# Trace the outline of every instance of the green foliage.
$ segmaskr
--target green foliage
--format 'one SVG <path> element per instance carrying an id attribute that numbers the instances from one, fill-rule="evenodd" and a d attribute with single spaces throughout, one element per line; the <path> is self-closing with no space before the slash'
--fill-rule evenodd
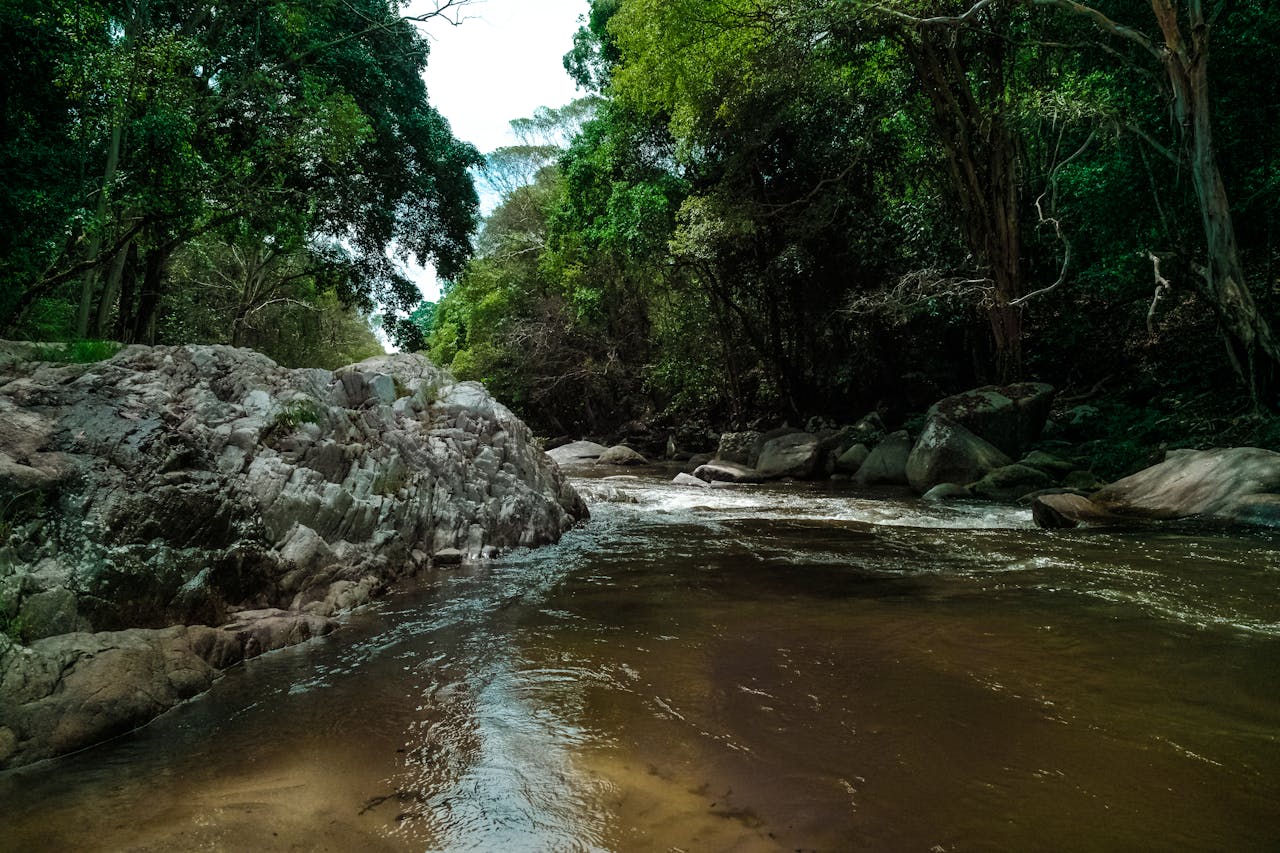
<path id="1" fill-rule="evenodd" d="M 0 617 L 0 634 L 14 642 L 21 644 L 25 625 L 24 620 L 16 614 L 11 616 L 4 616 Z"/>
<path id="2" fill-rule="evenodd" d="M 264 437 L 264 441 L 273 436 L 291 433 L 303 424 L 320 424 L 324 422 L 326 415 L 324 408 L 315 400 L 308 398 L 298 398 L 289 402 L 279 410 L 268 425 Z"/>
<path id="3" fill-rule="evenodd" d="M 420 331 L 402 318 L 421 298 L 387 253 L 391 249 L 454 276 L 468 257 L 478 200 L 468 171 L 480 163 L 478 151 L 454 138 L 444 118 L 428 103 L 421 74 L 428 54 L 427 41 L 384 0 L 323 0 L 307 3 L 254 0 L 216 7 L 155 0 L 146 4 L 17 0 L 0 6 L 0 35 L 9 49 L 0 61 L 0 163 L 8 176 L 0 195 L 0 314 L 10 333 L 46 339 L 108 334 L 123 341 L 194 340 L 176 334 L 183 326 L 206 332 L 224 326 L 223 341 L 241 343 L 254 333 L 219 322 L 227 286 L 239 292 L 232 316 L 260 321 L 268 304 L 314 312 L 327 293 L 367 315 L 382 307 L 390 336 L 420 341 Z M 208 273 L 238 264 L 241 278 L 230 282 Z M 269 254 L 268 287 L 253 276 Z M 174 317 L 176 306 L 199 315 L 210 302 L 207 316 Z"/>
<path id="4" fill-rule="evenodd" d="M 110 358 L 120 351 L 122 347 L 119 343 L 111 341 L 87 340 L 78 340 L 62 345 L 48 345 L 36 347 L 33 351 L 33 360 L 66 363 L 83 364 L 99 362 Z"/>

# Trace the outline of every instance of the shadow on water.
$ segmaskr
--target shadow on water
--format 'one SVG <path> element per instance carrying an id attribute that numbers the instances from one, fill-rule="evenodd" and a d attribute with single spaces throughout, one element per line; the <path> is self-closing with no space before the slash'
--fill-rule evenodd
<path id="1" fill-rule="evenodd" d="M 337 635 L 266 656 L 228 673 L 212 691 L 126 738 L 60 761 L 0 775 L 0 850 L 779 850 L 1276 849 L 1280 836 L 1280 550 L 1273 538 L 1205 528 L 1050 532 L 1035 530 L 1026 511 L 977 504 L 938 506 L 805 486 L 693 490 L 638 477 L 581 481 L 595 518 L 556 546 L 425 578 L 420 585 L 353 615 Z"/>

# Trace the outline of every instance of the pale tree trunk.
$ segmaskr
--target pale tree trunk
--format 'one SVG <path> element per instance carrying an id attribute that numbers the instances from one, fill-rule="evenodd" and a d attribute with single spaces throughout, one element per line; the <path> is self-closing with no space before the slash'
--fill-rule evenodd
<path id="1" fill-rule="evenodd" d="M 1202 272 L 1205 283 L 1203 291 L 1215 309 L 1226 336 L 1230 358 L 1255 402 L 1274 407 L 1280 351 L 1268 320 L 1260 312 L 1247 285 L 1235 235 L 1233 217 L 1213 143 L 1208 72 L 1210 24 L 1206 21 L 1200 0 L 1189 1 L 1190 39 L 1184 37 L 1175 0 L 1150 0 L 1164 39 L 1163 60 L 1172 90 L 1175 115 L 1187 143 L 1194 188 L 1200 208 L 1207 250 L 1207 263 Z"/>
<path id="2" fill-rule="evenodd" d="M 1213 143 L 1208 71 L 1209 43 L 1213 20 L 1205 15 L 1202 0 L 1186 0 L 1189 39 L 1180 21 L 1183 6 L 1179 0 L 1149 0 L 1161 34 L 1160 43 L 1131 28 L 1117 23 L 1099 11 L 1076 0 L 1028 0 L 1034 4 L 1061 8 L 1089 19 L 1102 31 L 1140 46 L 1163 64 L 1172 94 L 1174 113 L 1189 157 L 1194 189 L 1201 213 L 1208 261 L 1201 272 L 1204 282 L 1201 293 L 1214 310 L 1224 334 L 1231 363 L 1246 386 L 1255 404 L 1274 409 L 1277 404 L 1277 387 L 1280 382 L 1280 349 L 1267 318 L 1260 312 L 1249 289 L 1237 245 L 1231 209 Z"/>
<path id="3" fill-rule="evenodd" d="M 126 265 L 129 259 L 132 242 L 119 250 L 113 260 L 99 300 L 92 330 L 94 337 L 100 339 L 105 336 L 108 322 L 111 316 L 111 311 L 120 296 L 123 277 Z"/>

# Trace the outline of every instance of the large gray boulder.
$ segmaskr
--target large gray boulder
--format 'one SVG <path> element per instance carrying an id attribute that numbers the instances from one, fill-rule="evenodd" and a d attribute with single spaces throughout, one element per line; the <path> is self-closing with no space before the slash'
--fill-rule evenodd
<path id="1" fill-rule="evenodd" d="M 595 442 L 582 440 L 562 445 L 547 451 L 547 455 L 561 466 L 565 467 L 592 464 L 610 449 Z"/>
<path id="2" fill-rule="evenodd" d="M 648 462 L 643 455 L 631 448 L 624 445 L 618 445 L 608 449 L 595 460 L 596 465 L 609 465 L 626 466 L 643 465 Z"/>
<path id="3" fill-rule="evenodd" d="M 755 466 L 760 476 L 770 480 L 788 476 L 801 479 L 827 474 L 824 466 L 827 456 L 823 442 L 818 436 L 803 432 L 790 433 L 766 440 L 761 446 Z"/>
<path id="4" fill-rule="evenodd" d="M 1015 459 L 1038 438 L 1048 417 L 1055 394 L 1054 387 L 1043 383 L 1017 383 L 1009 386 L 985 386 L 946 398 L 933 405 L 927 413 L 927 418 L 943 417 L 963 427 Z"/>
<path id="5" fill-rule="evenodd" d="M 1245 447 L 1199 451 L 1178 451 L 1165 461 L 1102 488 L 1087 498 L 1048 496 L 1037 498 L 1033 506 L 1036 519 L 1044 526 L 1069 526 L 1074 523 L 1138 519 L 1166 520 L 1199 517 L 1280 528 L 1280 452 Z"/>
<path id="6" fill-rule="evenodd" d="M 907 431 L 899 431 L 886 436 L 873 450 L 854 476 L 854 482 L 860 485 L 908 485 L 907 472 L 907 464 L 913 444 Z"/>
<path id="7" fill-rule="evenodd" d="M 962 426 L 942 416 L 931 417 L 911 451 L 906 466 L 907 478 L 913 489 L 922 495 L 938 485 L 947 483 L 965 486 L 979 480 L 990 471 L 1011 464 L 1010 458 L 1000 450 Z"/>
<path id="8" fill-rule="evenodd" d="M 0 622 L 0 629 L 37 652 L 45 640 L 184 625 L 236 625 L 246 611 L 269 614 L 254 621 L 257 640 L 240 639 L 242 656 L 271 643 L 313 635 L 323 619 L 362 603 L 397 576 L 429 565 L 453 549 L 470 558 L 554 541 L 587 513 L 582 500 L 537 446 L 525 425 L 476 383 L 460 383 L 419 355 L 386 355 L 335 371 L 287 369 L 252 351 L 221 347 L 129 347 L 109 360 L 91 365 L 10 364 L 0 368 Z M 94 727 L 73 727 L 90 734 L 49 745 L 39 729 L 15 729 L 10 721 L 24 715 L 24 682 L 7 669 L 0 673 L 0 727 L 16 733 L 18 762 L 88 744 L 97 732 L 136 722 L 169 700 Z M 125 666 L 123 691 L 134 673 L 159 671 L 170 642 L 149 636 L 138 641 L 154 651 L 152 663 Z M 55 728 L 60 708 L 56 691 L 40 699 Z M 99 640 L 59 640 L 73 652 Z"/>
<path id="9" fill-rule="evenodd" d="M 740 465 L 749 466 L 755 462 L 754 458 L 761 435 L 759 431 L 743 431 L 739 432 L 727 432 L 722 434 L 714 457 L 716 461 L 728 462 Z"/>
<path id="10" fill-rule="evenodd" d="M 852 446 L 839 455 L 834 461 L 834 471 L 839 474 L 852 475 L 858 471 L 870 455 L 871 451 L 867 445 L 859 443 Z"/>

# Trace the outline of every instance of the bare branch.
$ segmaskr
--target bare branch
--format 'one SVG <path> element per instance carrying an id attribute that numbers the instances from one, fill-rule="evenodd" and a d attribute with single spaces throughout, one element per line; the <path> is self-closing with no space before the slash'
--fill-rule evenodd
<path id="1" fill-rule="evenodd" d="M 1117 23 L 1096 9 L 1074 0 L 1029 0 L 1033 4 L 1059 8 L 1091 19 L 1098 28 L 1107 33 L 1133 42 L 1158 59 L 1163 59 L 1160 50 L 1153 41 L 1141 33 L 1129 27 Z"/>
<path id="2" fill-rule="evenodd" d="M 934 301 L 949 300 L 981 307 L 993 304 L 994 282 L 979 271 L 972 277 L 966 278 L 935 269 L 927 268 L 904 274 L 892 288 L 873 293 L 856 295 L 845 304 L 842 313 L 852 316 L 874 314 L 886 316 L 890 322 L 900 325 L 908 322 L 912 311 Z"/>
<path id="3" fill-rule="evenodd" d="M 957 16 L 937 16 L 925 18 L 913 16 L 895 9 L 880 5 L 874 5 L 870 7 L 875 10 L 919 26 L 959 26 L 967 24 L 985 8 L 1001 0 L 979 0 L 966 11 Z"/>
<path id="4" fill-rule="evenodd" d="M 292 298 L 281 297 L 268 300 L 257 305 L 247 310 L 245 316 L 247 317 L 259 312 L 272 305 L 284 303 L 289 304 L 314 312 L 319 312 L 321 309 L 314 305 Z"/>
<path id="5" fill-rule="evenodd" d="M 1152 301 L 1147 315 L 1146 322 L 1148 333 L 1154 336 L 1154 320 L 1157 307 L 1159 303 L 1169 292 L 1172 288 L 1171 283 L 1161 274 L 1159 257 L 1148 251 L 1148 258 L 1152 261 L 1154 274 L 1155 288 Z"/>
<path id="6" fill-rule="evenodd" d="M 463 8 L 473 4 L 474 0 L 435 0 L 434 7 L 431 11 L 417 15 L 403 16 L 401 20 L 419 23 L 425 23 L 435 20 L 439 20 L 456 27 L 471 19 L 462 13 Z"/>
<path id="7" fill-rule="evenodd" d="M 838 175 L 820 180 L 803 196 L 793 201 L 781 204 L 771 205 L 763 205 L 766 209 L 766 216 L 778 215 L 792 207 L 808 205 L 826 186 L 843 181 L 854 169 L 856 162 L 846 166 Z"/>
<path id="8" fill-rule="evenodd" d="M 1067 159 L 1056 164 L 1049 175 L 1049 186 L 1035 201 L 1040 226 L 1051 225 L 1057 238 L 1063 245 L 1063 258 L 1058 279 L 1050 285 L 1031 292 L 1008 303 L 1012 307 L 1018 307 L 1038 296 L 1051 292 L 1063 284 L 1067 277 L 1073 257 L 1073 245 L 1063 232 L 1060 220 L 1055 217 L 1046 217 L 1042 204 L 1044 199 L 1052 190 L 1056 197 L 1057 179 L 1059 171 L 1084 154 L 1096 137 L 1096 128 L 1089 135 L 1079 149 Z"/>
<path id="9" fill-rule="evenodd" d="M 1175 165 L 1181 165 L 1181 159 L 1170 149 L 1160 143 L 1140 127 L 1130 123 L 1122 124 L 1116 124 L 1117 128 L 1131 133 L 1148 144 L 1152 149 L 1167 159 Z"/>

